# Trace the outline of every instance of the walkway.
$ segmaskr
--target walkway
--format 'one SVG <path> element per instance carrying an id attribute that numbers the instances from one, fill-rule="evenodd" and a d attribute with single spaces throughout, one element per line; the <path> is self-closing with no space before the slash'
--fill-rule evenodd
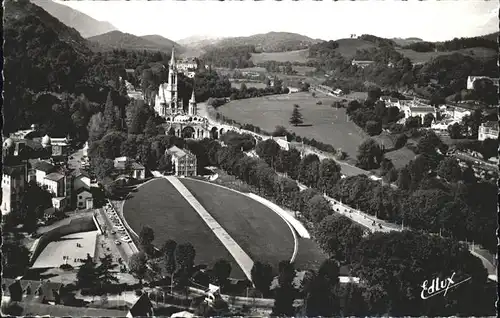
<path id="1" fill-rule="evenodd" d="M 195 210 L 230 253 L 241 268 L 249 280 L 251 281 L 251 272 L 254 262 L 243 250 L 236 242 L 223 228 L 208 212 L 191 193 L 176 177 L 170 176 L 162 176 L 165 178 L 173 185 L 186 200 Z"/>

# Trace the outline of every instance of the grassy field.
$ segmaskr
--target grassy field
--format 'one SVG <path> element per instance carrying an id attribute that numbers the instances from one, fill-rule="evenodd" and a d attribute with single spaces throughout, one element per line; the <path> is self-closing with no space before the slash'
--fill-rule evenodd
<path id="1" fill-rule="evenodd" d="M 205 208 L 254 261 L 261 261 L 266 262 L 277 268 L 278 263 L 283 260 L 288 260 L 292 257 L 294 246 L 294 241 L 292 232 L 284 220 L 274 212 L 260 203 L 248 197 L 226 189 L 199 181 L 191 179 L 179 179 L 190 191 L 195 197 Z"/>
<path id="2" fill-rule="evenodd" d="M 246 83 L 245 84 L 247 87 L 248 88 L 254 87 L 260 89 L 266 88 L 266 86 L 264 83 L 260 82 L 251 82 L 240 80 L 239 82 L 231 81 L 231 87 L 235 88 L 240 89 L 242 83 Z"/>
<path id="3" fill-rule="evenodd" d="M 349 59 L 354 57 L 356 53 L 357 50 L 365 49 L 369 49 L 377 46 L 374 43 L 367 41 L 359 39 L 353 39 L 347 38 L 345 39 L 341 39 L 336 41 L 339 45 L 339 46 L 335 51 L 340 54 L 344 57 Z"/>
<path id="4" fill-rule="evenodd" d="M 255 64 L 261 63 L 267 61 L 288 62 L 287 61 L 291 62 L 295 62 L 306 63 L 308 60 L 308 56 L 309 52 L 307 48 L 302 50 L 298 50 L 285 52 L 272 52 L 256 53 L 252 54 L 251 60 Z"/>
<path id="5" fill-rule="evenodd" d="M 156 179 L 142 186 L 125 203 L 123 212 L 127 222 L 134 231 L 139 234 L 143 226 L 149 226 L 154 230 L 155 236 L 154 245 L 160 248 L 167 239 L 172 239 L 179 243 L 190 242 L 196 250 L 195 264 L 205 264 L 212 266 L 217 260 L 222 258 L 231 262 L 232 266 L 231 278 L 245 278 L 243 272 L 230 254 L 197 213 L 167 179 Z"/>
<path id="6" fill-rule="evenodd" d="M 298 243 L 299 249 L 295 261 L 295 267 L 298 269 L 312 269 L 317 270 L 323 261 L 327 258 L 316 243 L 312 240 L 298 237 Z M 219 169 L 215 170 L 219 177 L 214 182 L 214 183 L 242 192 L 253 192 L 253 189 L 249 185 Z M 187 180 L 185 179 L 181 181 Z"/>
<path id="7" fill-rule="evenodd" d="M 477 58 L 490 58 L 496 56 L 496 52 L 494 50 L 486 48 L 479 47 L 477 48 L 464 49 L 460 50 L 451 52 L 416 52 L 412 50 L 406 49 L 397 49 L 398 52 L 404 55 L 410 59 L 414 63 L 422 63 L 427 62 L 433 58 L 444 55 L 449 55 L 455 53 L 459 53 Z"/>
<path id="8" fill-rule="evenodd" d="M 409 161 L 414 159 L 416 155 L 413 151 L 405 147 L 389 152 L 385 153 L 385 158 L 390 159 L 394 165 L 394 166 L 397 170 L 402 168 L 409 163 Z"/>
<path id="9" fill-rule="evenodd" d="M 301 136 L 330 144 L 336 149 L 340 148 L 354 158 L 356 155 L 358 146 L 365 138 L 363 131 L 352 122 L 348 120 L 344 109 L 336 109 L 331 106 L 332 102 L 340 99 L 333 97 L 321 97 L 313 98 L 310 93 L 301 92 L 287 95 L 277 95 L 241 100 L 232 101 L 218 108 L 218 110 L 221 114 L 242 124 L 247 123 L 255 125 L 266 131 L 272 132 L 279 125 L 283 126 Z M 304 125 L 295 127 L 288 123 L 294 104 L 298 104 L 301 108 L 301 112 L 303 116 Z M 317 101 L 321 101 L 323 105 L 317 105 Z"/>

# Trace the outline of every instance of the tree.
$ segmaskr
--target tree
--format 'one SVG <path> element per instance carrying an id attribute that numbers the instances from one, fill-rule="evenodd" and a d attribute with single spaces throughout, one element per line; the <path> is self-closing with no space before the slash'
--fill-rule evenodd
<path id="1" fill-rule="evenodd" d="M 408 190 L 410 187 L 411 181 L 411 177 L 407 167 L 403 167 L 399 172 L 397 182 L 398 189 L 399 188 L 403 190 Z"/>
<path id="2" fill-rule="evenodd" d="M 330 194 L 332 191 L 335 185 L 341 178 L 341 170 L 340 166 L 337 162 L 332 159 L 323 159 L 319 166 L 319 172 L 318 187 L 324 192 Z"/>
<path id="3" fill-rule="evenodd" d="M 93 115 L 92 116 L 88 124 L 88 131 L 90 142 L 94 141 L 99 140 L 104 136 L 107 131 L 105 124 L 105 120 L 103 115 L 102 112 L 100 112 Z"/>
<path id="4" fill-rule="evenodd" d="M 306 218 L 316 224 L 322 221 L 326 216 L 331 215 L 333 211 L 329 202 L 321 195 L 316 195 L 308 201 L 305 210 L 303 211 Z"/>
<path id="5" fill-rule="evenodd" d="M 423 126 L 426 127 L 430 127 L 432 123 L 435 119 L 434 115 L 431 113 L 429 113 L 425 115 L 423 121 Z"/>
<path id="6" fill-rule="evenodd" d="M 365 129 L 368 135 L 372 136 L 379 135 L 382 131 L 382 124 L 380 123 L 382 122 L 369 120 L 369 121 L 366 122 Z"/>
<path id="7" fill-rule="evenodd" d="M 448 126 L 447 130 L 451 139 L 459 139 L 463 138 L 462 133 L 463 128 L 461 126 L 459 123 L 455 123 L 452 125 Z"/>
<path id="8" fill-rule="evenodd" d="M 105 106 L 103 115 L 104 117 L 104 123 L 106 131 L 115 130 L 119 128 L 118 121 L 118 117 L 115 110 L 115 106 L 113 102 L 111 90 L 108 94 Z"/>
<path id="9" fill-rule="evenodd" d="M 306 315 L 312 317 L 321 316 L 332 317 L 339 314 L 339 305 L 335 294 L 338 283 L 339 267 L 336 261 L 329 259 L 322 263 L 318 272 L 312 283 L 313 285 L 310 292 L 306 297 Z"/>
<path id="10" fill-rule="evenodd" d="M 18 240 L 11 237 L 8 237 L 6 232 L 3 232 L 2 239 L 3 242 L 1 250 L 2 252 L 2 273 L 4 277 L 16 277 L 23 274 L 29 265 L 30 257 L 30 251 Z M 5 215 L 1 218 L 4 219 Z"/>
<path id="11" fill-rule="evenodd" d="M 405 146 L 407 142 L 408 138 L 405 134 L 398 134 L 396 138 L 394 147 L 397 149 L 399 149 Z"/>
<path id="12" fill-rule="evenodd" d="M 142 252 L 139 252 L 134 254 L 130 257 L 129 264 L 130 271 L 139 279 L 140 283 L 141 285 L 143 280 L 147 271 L 147 265 L 146 267 L 147 259 L 146 255 Z"/>
<path id="13" fill-rule="evenodd" d="M 470 162 L 464 170 L 462 176 L 463 181 L 467 184 L 472 184 L 476 182 L 475 172 L 474 171 Z"/>
<path id="14" fill-rule="evenodd" d="M 271 265 L 257 261 L 253 266 L 251 272 L 252 281 L 257 289 L 262 293 L 264 297 L 269 297 L 269 291 L 271 283 L 274 277 L 273 270 Z"/>
<path id="15" fill-rule="evenodd" d="M 139 235 L 139 240 L 141 245 L 145 250 L 147 254 L 151 255 L 153 250 L 152 245 L 153 240 L 154 242 L 154 232 L 152 228 L 148 226 L 143 226 Z"/>
<path id="16" fill-rule="evenodd" d="M 295 298 L 295 291 L 293 285 L 293 280 L 295 276 L 295 270 L 293 264 L 288 261 L 283 261 L 279 263 L 279 272 L 280 272 L 278 277 L 279 285 L 275 292 L 275 300 L 271 315 L 276 316 L 293 316 L 295 312 L 293 305 L 293 302 Z"/>
<path id="17" fill-rule="evenodd" d="M 484 160 L 487 160 L 492 157 L 496 157 L 498 154 L 498 148 L 499 144 L 498 139 L 493 139 L 487 138 L 481 142 L 480 151 L 481 155 L 482 155 Z"/>
<path id="18" fill-rule="evenodd" d="M 175 257 L 175 252 L 177 247 L 177 243 L 173 240 L 167 240 L 164 244 L 162 248 L 163 254 L 164 252 L 165 264 L 165 269 L 168 274 L 169 274 L 171 281 L 171 293 L 173 289 L 173 284 L 174 274 L 177 268 L 177 263 Z"/>
<path id="19" fill-rule="evenodd" d="M 357 158 L 358 163 L 357 165 L 363 169 L 368 169 L 366 170 L 374 169 L 378 167 L 383 157 L 382 151 L 379 145 L 376 141 L 372 139 L 368 139 L 361 144 L 358 149 L 358 153 Z"/>
<path id="20" fill-rule="evenodd" d="M 212 271 L 212 272 L 215 277 L 216 281 L 219 286 L 225 286 L 226 284 L 232 269 L 231 264 L 227 261 L 223 259 L 219 259 L 214 265 Z"/>
<path id="21" fill-rule="evenodd" d="M 153 137 L 157 135 L 158 133 L 158 131 L 155 122 L 154 124 L 154 119 L 150 117 L 147 121 L 146 124 L 145 128 L 144 133 L 146 136 Z"/>
<path id="22" fill-rule="evenodd" d="M 188 272 L 191 270 L 194 265 L 195 255 L 196 257 L 196 252 L 194 248 L 191 243 L 184 243 L 178 245 L 175 251 L 175 255 L 178 266 L 179 269 Z"/>
<path id="23" fill-rule="evenodd" d="M 289 121 L 292 125 L 296 126 L 303 123 L 302 116 L 299 105 L 295 104 L 292 106 L 294 107 L 293 110 L 291 117 Z"/>
<path id="24" fill-rule="evenodd" d="M 97 265 L 88 254 L 87 257 L 83 263 L 79 268 L 76 276 L 77 280 L 77 285 L 81 288 L 89 288 L 93 289 L 99 282 L 99 273 L 97 269 Z"/>
<path id="25" fill-rule="evenodd" d="M 437 174 L 442 178 L 449 182 L 455 182 L 461 179 L 461 175 L 462 175 L 461 169 L 456 159 L 450 157 L 446 157 L 445 159 L 441 161 L 437 169 Z"/>
<path id="26" fill-rule="evenodd" d="M 114 281 L 115 283 L 119 281 L 117 277 L 116 278 L 116 274 L 113 270 L 118 266 L 117 264 L 113 264 L 113 260 L 111 254 L 105 254 L 104 257 L 100 258 L 100 264 L 97 268 L 97 273 L 99 282 L 101 286 L 111 285 Z"/>

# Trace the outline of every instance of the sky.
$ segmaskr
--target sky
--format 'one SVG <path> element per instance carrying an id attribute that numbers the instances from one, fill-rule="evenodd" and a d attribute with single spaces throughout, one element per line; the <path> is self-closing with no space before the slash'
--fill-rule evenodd
<path id="1" fill-rule="evenodd" d="M 353 34 L 370 34 L 385 38 L 402 37 L 418 37 L 428 41 L 436 41 L 449 40 L 455 37 L 468 37 L 482 35 L 498 31 L 498 1 L 472 0 L 417 1 L 411 0 L 405 2 L 392 0 L 380 1 L 315 1 L 305 0 L 294 2 L 287 0 L 279 2 L 267 0 L 261 1 L 229 1 L 221 2 L 212 0 L 202 1 L 198 0 L 182 1 L 147 1 L 137 0 L 87 1 L 55 1 L 73 8 L 101 21 L 108 21 L 121 31 L 137 35 L 157 34 L 173 40 L 194 36 L 224 37 L 245 36 L 273 31 L 280 32 L 291 32 L 325 40 L 332 40 L 349 37 Z"/>

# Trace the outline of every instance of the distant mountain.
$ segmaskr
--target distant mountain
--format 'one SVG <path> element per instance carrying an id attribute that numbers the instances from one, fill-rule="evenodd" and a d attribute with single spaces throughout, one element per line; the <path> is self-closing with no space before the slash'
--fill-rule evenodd
<path id="1" fill-rule="evenodd" d="M 498 39 L 500 32 L 496 32 L 494 33 L 493 33 L 481 36 L 480 37 L 484 39 L 496 42 L 498 42 Z"/>
<path id="2" fill-rule="evenodd" d="M 392 38 L 391 40 L 395 42 L 396 45 L 401 46 L 406 46 L 413 43 L 419 42 L 423 42 L 424 40 L 420 38 L 415 37 L 411 37 L 409 38 Z"/>
<path id="3" fill-rule="evenodd" d="M 223 39 L 213 44 L 218 47 L 231 47 L 247 45 L 254 45 L 257 51 L 266 52 L 281 52 L 305 49 L 316 43 L 323 42 L 323 40 L 310 38 L 306 36 L 294 33 L 280 32 L 270 32 L 265 34 L 258 34 L 246 37 L 236 37 Z"/>
<path id="4" fill-rule="evenodd" d="M 181 49 L 181 45 L 167 38 L 163 37 L 159 35 L 146 35 L 140 37 L 154 43 L 162 47 L 169 48 L 171 48 L 170 49 L 175 46 L 176 50 L 177 51 Z"/>
<path id="5" fill-rule="evenodd" d="M 198 35 L 194 35 L 196 36 L 191 36 L 177 41 L 179 44 L 185 47 L 190 48 L 198 49 L 206 46 L 215 44 L 219 42 L 225 38 L 218 37 L 214 37 Z"/>
<path id="6" fill-rule="evenodd" d="M 65 5 L 60 4 L 47 0 L 31 0 L 31 2 L 42 8 L 50 14 L 66 25 L 75 29 L 84 37 L 86 38 L 116 30 L 118 29 L 107 21 L 99 21 L 83 13 L 73 9 Z"/>
<path id="7" fill-rule="evenodd" d="M 137 50 L 144 50 L 161 51 L 167 53 L 171 51 L 174 44 L 180 51 L 182 50 L 181 46 L 170 40 L 157 35 L 146 36 L 147 38 L 137 36 L 119 31 L 112 31 L 107 33 L 95 36 L 89 38 L 89 41 L 98 44 L 101 49 L 105 50 L 114 49 Z"/>

